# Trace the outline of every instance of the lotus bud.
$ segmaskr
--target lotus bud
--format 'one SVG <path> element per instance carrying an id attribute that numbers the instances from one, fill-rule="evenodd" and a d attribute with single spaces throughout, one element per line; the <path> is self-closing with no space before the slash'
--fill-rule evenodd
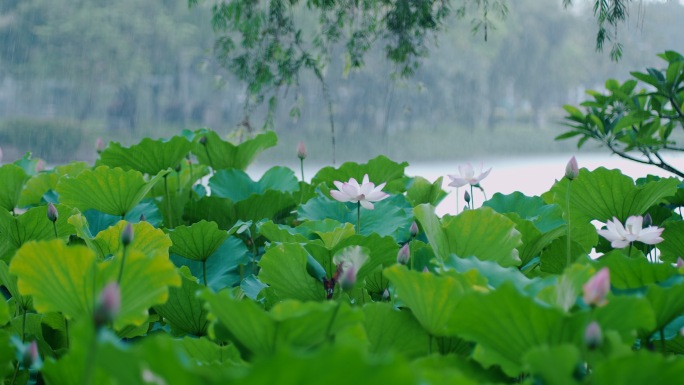
<path id="1" fill-rule="evenodd" d="M 174 169 L 174 171 L 178 172 L 177 173 L 181 171 L 182 168 L 180 163 L 176 165 Z"/>
<path id="2" fill-rule="evenodd" d="M 349 266 L 349 267 L 343 270 L 339 278 L 338 282 L 341 288 L 345 291 L 350 291 L 354 286 L 356 282 L 357 278 L 357 271 L 353 266 Z"/>
<path id="3" fill-rule="evenodd" d="M 584 341 L 587 347 L 591 350 L 593 350 L 601 346 L 603 339 L 602 333 L 601 329 L 599 325 L 596 321 L 592 321 L 585 330 L 584 337 Z"/>
<path id="4" fill-rule="evenodd" d="M 679 269 L 683 267 L 684 267 L 684 258 L 683 260 L 681 256 L 678 256 L 676 263 L 676 268 Z"/>
<path id="5" fill-rule="evenodd" d="M 204 146 L 206 146 L 207 141 L 207 137 L 205 136 L 204 136 L 199 139 L 199 143 Z"/>
<path id="6" fill-rule="evenodd" d="M 464 195 L 464 199 L 467 204 L 469 204 L 471 200 L 471 197 L 469 192 L 467 191 L 465 191 Z"/>
<path id="7" fill-rule="evenodd" d="M 103 152 L 105 148 L 105 144 L 102 138 L 100 137 L 98 137 L 96 141 L 95 147 L 96 151 L 98 154 Z"/>
<path id="8" fill-rule="evenodd" d="M 409 232 L 411 237 L 414 238 L 418 235 L 419 231 L 419 229 L 417 223 L 414 221 L 413 221 L 410 227 Z"/>
<path id="9" fill-rule="evenodd" d="M 46 168 L 46 164 L 44 160 L 42 159 L 38 159 L 35 165 L 35 172 L 38 173 L 43 172 Z"/>
<path id="10" fill-rule="evenodd" d="M 388 300 L 390 297 L 390 293 L 388 289 L 385 289 L 382 294 L 382 299 L 384 300 Z"/>
<path id="11" fill-rule="evenodd" d="M 304 142 L 302 141 L 300 141 L 297 147 L 297 157 L 302 160 L 306 158 L 307 156 L 307 150 Z"/>
<path id="12" fill-rule="evenodd" d="M 145 213 L 141 213 L 140 218 L 139 216 L 139 221 L 142 222 L 146 222 L 146 218 L 144 214 Z"/>
<path id="13" fill-rule="evenodd" d="M 586 304 L 592 306 L 604 306 L 607 302 L 606 297 L 610 290 L 610 275 L 608 267 L 604 267 L 589 280 L 583 287 L 583 299 Z"/>
<path id="14" fill-rule="evenodd" d="M 117 282 L 111 282 L 103 288 L 97 301 L 94 312 L 94 319 L 95 325 L 99 327 L 113 322 L 116 317 L 119 313 L 121 306 L 121 296 L 120 287 Z"/>
<path id="15" fill-rule="evenodd" d="M 58 212 L 56 208 L 52 202 L 48 202 L 47 213 L 47 217 L 51 222 L 55 223 L 58 219 Z"/>
<path id="16" fill-rule="evenodd" d="M 40 357 L 38 349 L 37 343 L 34 339 L 29 345 L 25 346 L 23 351 L 22 358 L 23 367 L 28 368 L 34 366 L 40 362 Z"/>
<path id="17" fill-rule="evenodd" d="M 579 169 L 577 161 L 574 155 L 569 161 L 566 166 L 565 175 L 569 180 L 573 180 L 576 179 L 579 173 Z"/>
<path id="18" fill-rule="evenodd" d="M 410 252 L 409 243 L 405 243 L 401 248 L 398 253 L 397 258 L 397 263 L 404 265 L 406 265 L 408 262 L 410 258 Z"/>
<path id="19" fill-rule="evenodd" d="M 421 271 L 424 273 L 428 273 L 430 272 L 427 266 L 424 266 L 423 270 Z"/>
<path id="20" fill-rule="evenodd" d="M 653 223 L 652 217 L 651 217 L 650 213 L 647 213 L 643 218 L 642 227 L 645 228 L 651 226 Z"/>
<path id="21" fill-rule="evenodd" d="M 124 229 L 121 234 L 121 242 L 124 247 L 125 247 L 132 243 L 132 242 L 134 238 L 134 232 L 131 223 L 127 223 L 126 227 Z"/>

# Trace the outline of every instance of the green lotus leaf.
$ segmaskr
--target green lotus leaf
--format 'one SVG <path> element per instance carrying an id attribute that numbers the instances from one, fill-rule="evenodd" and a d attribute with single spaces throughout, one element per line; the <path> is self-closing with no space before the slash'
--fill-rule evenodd
<path id="1" fill-rule="evenodd" d="M 143 254 L 150 257 L 155 257 L 159 256 L 168 259 L 169 255 L 169 248 L 173 245 L 167 234 L 146 222 L 139 222 L 132 225 L 134 235 L 132 243 L 127 248 L 140 251 Z M 119 221 L 117 224 L 97 234 L 92 243 L 100 258 L 119 253 L 123 250 L 121 243 L 121 234 L 127 225 L 127 221 Z"/>
<path id="2" fill-rule="evenodd" d="M 305 243 L 310 241 L 309 237 L 313 237 L 308 229 L 302 228 L 302 226 L 295 227 L 279 224 L 275 224 L 274 222 L 269 220 L 269 221 L 262 223 L 259 228 L 259 233 L 264 237 L 271 242 L 288 243 Z M 335 221 L 334 222 L 339 224 L 339 222 Z"/>
<path id="3" fill-rule="evenodd" d="M 20 195 L 17 205 L 21 207 L 35 206 L 39 205 L 45 201 L 44 195 L 50 191 L 55 189 L 59 179 L 59 177 L 56 173 L 50 172 L 44 172 L 35 175 L 29 179 L 27 181 Z"/>
<path id="4" fill-rule="evenodd" d="M 460 258 L 452 255 L 445 261 L 444 266 L 449 269 L 444 273 L 447 274 L 452 268 L 456 273 L 465 274 L 471 271 L 484 278 L 487 285 L 496 288 L 505 283 L 512 284 L 519 290 L 523 292 L 527 291 L 531 286 L 540 281 L 539 278 L 531 279 L 523 275 L 518 269 L 509 267 L 505 268 L 493 261 L 482 261 L 475 257 Z"/>
<path id="5" fill-rule="evenodd" d="M 397 194 L 374 204 L 375 208 L 371 210 L 361 208 L 360 217 L 361 234 L 366 235 L 376 233 L 381 236 L 391 235 L 399 242 L 403 242 L 409 239 L 409 228 L 413 220 L 411 213 L 411 206 L 403 195 Z M 298 215 L 300 220 L 318 221 L 330 218 L 342 223 L 350 223 L 356 226 L 357 222 L 357 204 L 339 202 L 324 196 L 320 196 L 309 200 L 306 204 L 298 206 Z"/>
<path id="6" fill-rule="evenodd" d="M 580 353 L 576 347 L 568 344 L 550 347 L 545 345 L 532 348 L 525 355 L 523 359 L 526 371 L 530 373 L 533 378 L 539 378 L 545 383 L 559 385 L 574 385 L 578 382 L 572 377 L 575 371 L 580 362 Z"/>
<path id="7" fill-rule="evenodd" d="M 298 180 L 291 169 L 284 167 L 274 167 L 266 171 L 262 177 L 256 182 L 251 179 L 244 171 L 237 169 L 224 169 L 217 172 L 209 181 L 209 186 L 213 196 L 231 199 L 234 202 L 238 202 L 248 198 L 252 194 L 260 195 L 264 193 L 268 190 L 273 190 L 292 193 L 299 189 L 299 184 Z"/>
<path id="8" fill-rule="evenodd" d="M 436 178 L 435 182 L 431 183 L 425 178 L 416 176 L 412 178 L 411 184 L 406 193 L 407 201 L 414 207 L 420 204 L 429 204 L 436 207 L 446 196 L 448 194 L 441 188 L 443 179 L 443 177 Z"/>
<path id="9" fill-rule="evenodd" d="M 663 241 L 656 247 L 661 251 L 660 258 L 663 262 L 675 263 L 679 257 L 684 258 L 684 221 L 678 221 L 674 222 L 669 222 L 664 225 L 664 230 L 662 234 Z"/>
<path id="10" fill-rule="evenodd" d="M 369 356 L 357 347 L 341 345 L 339 346 L 327 346 L 313 352 L 290 350 L 282 350 L 271 356 L 256 362 L 245 375 L 231 382 L 237 385 L 271 384 L 286 385 L 317 384 L 384 384 L 401 385 L 418 384 L 417 376 L 402 359 L 395 357 L 389 357 L 379 360 Z"/>
<path id="11" fill-rule="evenodd" d="M 577 219 L 587 218 L 604 222 L 616 216 L 623 224 L 630 215 L 642 215 L 652 206 L 675 194 L 680 181 L 675 178 L 662 179 L 649 182 L 641 186 L 636 186 L 631 178 L 622 174 L 619 170 L 610 170 L 600 167 L 593 171 L 589 171 L 585 169 L 580 170 L 579 176 L 571 182 L 570 204 L 571 220 L 575 212 L 580 215 Z M 553 201 L 565 211 L 568 180 L 564 179 L 554 184 L 549 193 L 554 195 Z"/>
<path id="12" fill-rule="evenodd" d="M 48 241 L 30 242 L 25 244 L 19 249 L 11 262 L 9 272 L 17 277 L 19 293 L 25 296 L 32 296 L 34 308 L 40 313 L 55 312 L 62 312 L 67 318 L 84 319 L 89 319 L 93 311 L 93 305 L 95 300 L 93 291 L 97 284 L 95 258 L 94 252 L 85 246 L 67 246 L 61 239 Z"/>
<path id="13" fill-rule="evenodd" d="M 354 236 L 355 234 L 354 226 L 349 223 L 343 225 L 338 222 L 331 220 L 324 220 L 323 223 L 330 222 L 336 222 L 338 227 L 328 231 L 320 230 L 315 231 L 315 233 L 323 243 L 323 246 L 330 250 L 334 249 L 343 241 L 350 237 Z M 316 221 L 308 221 L 298 227 L 313 229 L 313 225 L 322 222 Z"/>
<path id="14" fill-rule="evenodd" d="M 563 225 L 552 229 L 547 232 L 543 233 L 536 227 L 532 221 L 520 217 L 517 213 L 512 212 L 504 214 L 515 223 L 516 229 L 522 234 L 522 243 L 518 248 L 519 255 L 521 260 L 521 266 L 528 266 L 532 260 L 541 256 L 542 251 L 551 245 L 553 241 L 566 234 L 566 227 Z"/>
<path id="15" fill-rule="evenodd" d="M 317 174 L 312 178 L 311 184 L 316 186 L 323 183 L 329 188 L 335 188 L 333 181 L 348 182 L 350 178 L 354 178 L 360 183 L 362 182 L 364 175 L 369 174 L 369 180 L 377 185 L 383 183 L 387 183 L 383 191 L 393 194 L 399 194 L 405 192 L 409 179 L 404 173 L 405 169 L 408 165 L 408 162 L 397 163 L 382 155 L 370 160 L 366 164 L 361 164 L 350 162 L 343 163 L 337 170 L 333 167 L 325 167 L 319 170 Z"/>
<path id="16" fill-rule="evenodd" d="M 217 223 L 219 228 L 223 230 L 230 230 L 236 222 L 235 210 L 233 202 L 229 199 L 210 196 L 206 196 L 196 200 L 192 200 L 185 206 L 183 214 L 184 219 L 191 224 L 203 220 Z"/>
<path id="17" fill-rule="evenodd" d="M 436 257 L 437 257 L 442 261 L 446 260 L 450 253 L 449 242 L 440 222 L 440 218 L 435 213 L 435 209 L 433 206 L 426 204 L 422 204 L 415 207 L 414 212 L 415 217 L 421 225 L 430 245 L 432 248 Z"/>
<path id="18" fill-rule="evenodd" d="M 455 277 L 447 276 L 442 277 L 429 273 L 410 271 L 403 265 L 394 265 L 384 270 L 384 274 L 395 287 L 397 297 L 410 308 L 414 316 L 429 333 L 434 336 L 450 336 L 447 332 L 447 325 L 454 314 L 454 310 L 468 288 Z"/>
<path id="19" fill-rule="evenodd" d="M 290 193 L 282 192 L 274 190 L 269 190 L 261 195 L 253 195 L 246 199 L 236 203 L 234 209 L 233 217 L 237 220 L 258 222 L 264 219 L 273 219 L 278 220 L 289 215 L 296 205 L 296 203 Z"/>
<path id="20" fill-rule="evenodd" d="M 198 338 L 186 337 L 179 340 L 171 340 L 181 346 L 184 353 L 195 362 L 202 365 L 241 363 L 240 352 L 233 345 L 221 346 L 205 337 Z"/>
<path id="21" fill-rule="evenodd" d="M 632 341 L 635 331 L 643 332 L 647 330 L 654 330 L 657 315 L 647 299 L 640 296 L 623 296 L 611 296 L 607 305 L 595 308 L 593 312 L 593 319 L 597 321 L 604 330 L 610 330 L 618 332 L 624 341 Z"/>
<path id="22" fill-rule="evenodd" d="M 610 283 L 613 288 L 624 290 L 631 289 L 639 289 L 654 283 L 664 282 L 677 273 L 677 270 L 672 266 L 668 264 L 657 264 L 649 263 L 645 258 L 630 258 L 624 255 L 619 249 L 605 255 L 595 262 L 596 269 L 597 271 L 604 267 L 608 267 L 610 272 Z"/>
<path id="23" fill-rule="evenodd" d="M 258 277 L 262 282 L 270 286 L 266 290 L 272 291 L 277 298 L 282 299 L 297 299 L 303 301 L 320 301 L 325 299 L 325 291 L 322 284 L 307 273 L 307 257 L 308 253 L 304 247 L 298 244 L 281 244 L 270 247 L 262 257 L 259 263 L 261 270 Z"/>
<path id="24" fill-rule="evenodd" d="M 123 217 L 135 207 L 145 196 L 154 185 L 165 175 L 165 171 L 161 172 L 153 177 L 149 181 L 145 181 L 141 173 L 134 170 L 125 171 L 120 168 L 109 168 L 104 165 L 91 170 L 86 170 L 74 177 L 65 177 L 60 179 L 57 188 L 61 203 L 77 208 L 82 211 L 90 209 L 95 209 L 104 213 Z"/>
<path id="25" fill-rule="evenodd" d="M 5 287 L 12 297 L 16 302 L 18 306 L 27 309 L 31 307 L 32 301 L 31 297 L 22 296 L 19 290 L 17 283 L 17 277 L 9 273 L 9 267 L 4 261 L 0 261 L 0 284 Z"/>
<path id="26" fill-rule="evenodd" d="M 368 259 L 357 273 L 357 280 L 361 281 L 379 267 L 388 267 L 396 264 L 396 258 L 399 251 L 399 245 L 389 236 L 382 237 L 377 234 L 372 234 L 369 236 L 353 236 L 346 238 L 338 243 L 333 251 L 333 254 L 349 246 L 360 246 L 364 248 L 369 252 Z M 330 274 L 334 273 L 331 270 Z"/>
<path id="27" fill-rule="evenodd" d="M 452 354 L 446 355 L 438 355 L 434 354 L 413 360 L 410 365 L 414 372 L 418 372 L 425 382 L 431 384 L 461 384 L 465 385 L 474 384 L 504 384 L 511 380 L 496 367 L 492 367 L 485 369 L 475 361 Z"/>
<path id="28" fill-rule="evenodd" d="M 560 274 L 567 266 L 568 259 L 567 254 L 567 236 L 565 235 L 565 231 L 562 231 L 562 237 L 553 240 L 542 252 L 540 258 L 540 270 L 544 272 L 551 273 Z M 583 246 L 573 241 L 570 246 L 571 250 L 570 257 L 570 265 L 587 254 Z M 593 228 L 591 231 L 595 231 Z"/>
<path id="29" fill-rule="evenodd" d="M 419 357 L 428 354 L 429 336 L 425 330 L 410 312 L 398 310 L 394 308 L 389 304 L 383 303 L 369 303 L 362 308 L 365 316 L 364 325 L 370 345 L 368 350 L 372 353 L 381 353 L 396 352 L 410 358 Z"/>
<path id="30" fill-rule="evenodd" d="M 537 292 L 536 298 L 544 302 L 567 312 L 578 303 L 578 297 L 582 295 L 583 291 L 583 285 L 597 272 L 590 264 L 573 264 L 563 271 L 561 276 L 551 276 L 543 281 L 548 284 Z"/>
<path id="31" fill-rule="evenodd" d="M 20 167 L 14 164 L 5 164 L 0 167 L 0 179 L 2 182 L 0 185 L 0 207 L 8 211 L 13 211 L 17 205 L 20 199 L 21 192 L 28 177 L 25 171 Z"/>
<path id="32" fill-rule="evenodd" d="M 137 144 L 127 148 L 116 142 L 110 142 L 105 150 L 101 152 L 100 157 L 96 163 L 96 167 L 103 165 L 112 168 L 118 167 L 124 170 L 136 170 L 144 174 L 155 175 L 164 170 L 177 167 L 190 151 L 192 146 L 191 142 L 181 136 L 175 136 L 168 140 L 161 139 L 157 140 L 153 140 L 149 138 L 145 138 Z"/>
<path id="33" fill-rule="evenodd" d="M 169 287 L 180 287 L 182 283 L 181 278 L 172 262 L 166 256 L 158 254 L 146 255 L 138 249 L 131 248 L 126 250 L 125 262 L 120 284 L 121 288 L 121 309 L 113 324 L 114 330 L 123 330 L 127 325 L 140 326 L 148 319 L 148 308 L 166 303 L 169 297 Z M 99 264 L 99 280 L 102 287 L 109 282 L 115 281 L 120 274 L 122 254 L 117 254 L 112 258 Z"/>
<path id="34" fill-rule="evenodd" d="M 159 314 L 171 325 L 172 329 L 176 334 L 180 332 L 198 336 L 205 335 L 209 324 L 207 317 L 208 311 L 203 307 L 203 302 L 197 298 L 196 294 L 203 288 L 191 274 L 187 266 L 180 269 L 182 284 L 180 288 L 173 287 L 169 289 L 169 299 L 164 304 L 155 306 L 154 309 Z"/>
<path id="35" fill-rule="evenodd" d="M 209 167 L 205 165 L 190 162 L 186 160 L 182 160 L 180 164 L 181 166 L 180 172 L 172 171 L 166 174 L 164 183 L 159 183 L 154 186 L 150 192 L 150 195 L 156 197 L 165 197 L 168 189 L 169 193 L 174 200 L 180 195 L 184 195 L 190 198 L 193 185 L 201 179 L 210 173 Z"/>
<path id="36" fill-rule="evenodd" d="M 218 225 L 214 222 L 208 222 L 203 220 L 188 226 L 178 226 L 168 234 L 173 244 L 171 247 L 170 252 L 177 254 L 186 258 L 198 261 L 204 261 L 215 252 L 228 237 L 229 233 L 223 230 L 219 230 Z"/>
<path id="37" fill-rule="evenodd" d="M 90 164 L 86 162 L 82 161 L 73 161 L 67 164 L 59 165 L 54 167 L 54 173 L 58 175 L 59 177 L 66 176 L 74 177 L 81 173 L 82 171 L 91 169 L 92 168 Z"/>
<path id="38" fill-rule="evenodd" d="M 655 324 L 650 328 L 646 327 L 642 328 L 646 331 L 646 336 L 655 331 L 663 328 L 684 312 L 684 277 L 680 276 L 676 276 L 661 285 L 655 284 L 650 284 L 646 291 L 646 298 L 649 301 L 655 315 Z"/>
<path id="39" fill-rule="evenodd" d="M 29 209 L 23 214 L 17 217 L 13 216 L 8 212 L 0 209 L 0 259 L 9 260 L 17 249 L 27 242 L 34 240 L 46 240 L 55 238 L 55 229 L 57 232 L 57 237 L 62 238 L 66 238 L 75 233 L 74 228 L 68 222 L 69 216 L 73 214 L 74 210 L 59 204 L 55 206 L 58 212 L 58 219 L 54 224 L 47 217 L 47 206 L 43 205 Z"/>
<path id="40" fill-rule="evenodd" d="M 277 145 L 277 135 L 272 131 L 268 131 L 260 134 L 237 145 L 222 140 L 218 134 L 213 131 L 198 131 L 195 136 L 192 151 L 195 155 L 200 163 L 211 167 L 216 170 L 233 168 L 244 170 L 251 164 L 258 154 L 271 147 Z M 200 141 L 204 136 L 207 142 L 203 146 Z"/>
<path id="41" fill-rule="evenodd" d="M 485 202 L 482 206 L 489 207 L 502 214 L 511 213 L 517 213 L 521 219 L 525 219 L 530 221 L 538 228 L 540 232 L 545 233 L 565 224 L 563 217 L 563 211 L 558 205 L 552 204 L 546 204 L 542 198 L 538 197 L 530 197 L 516 191 L 516 192 L 506 195 L 499 193 L 495 193 L 492 198 Z"/>
<path id="42" fill-rule="evenodd" d="M 679 382 L 684 374 L 684 361 L 678 357 L 667 356 L 642 350 L 626 355 L 616 355 L 605 360 L 597 363 L 594 368 L 592 378 L 592 383 L 600 384 L 623 385 L 651 385 L 656 381 L 662 384 L 675 384 Z"/>
<path id="43" fill-rule="evenodd" d="M 218 321 L 223 328 L 226 328 L 231 338 L 243 350 L 245 354 L 266 355 L 272 352 L 275 346 L 276 332 L 276 322 L 261 307 L 251 300 L 235 300 L 227 290 L 215 294 L 208 290 L 203 290 L 199 297 L 206 302 L 206 306 L 209 311 L 209 317 L 215 329 Z"/>
<path id="44" fill-rule="evenodd" d="M 475 354 L 477 360 L 498 364 L 507 374 L 514 376 L 522 371 L 524 366 L 523 358 L 528 351 L 541 346 L 554 346 L 573 342 L 579 330 L 583 330 L 577 323 L 585 320 L 574 320 L 563 314 L 561 310 L 549 307 L 521 293 L 511 284 L 504 284 L 492 292 L 482 293 L 474 291 L 466 294 L 453 309 L 452 315 L 448 320 L 448 331 L 478 344 Z"/>

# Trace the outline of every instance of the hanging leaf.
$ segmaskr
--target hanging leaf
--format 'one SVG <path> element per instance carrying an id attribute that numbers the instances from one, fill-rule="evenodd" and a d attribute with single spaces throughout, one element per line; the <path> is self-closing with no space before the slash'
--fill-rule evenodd
<path id="1" fill-rule="evenodd" d="M 125 171 L 120 168 L 109 168 L 105 166 L 100 166 L 93 170 L 86 170 L 74 177 L 65 177 L 60 180 L 57 186 L 57 191 L 60 197 L 60 202 L 67 205 L 78 208 L 82 212 L 89 209 L 95 209 L 104 213 L 123 217 L 135 207 L 144 197 L 147 193 L 166 173 L 162 171 L 146 182 L 140 172 L 133 170 Z"/>
<path id="2" fill-rule="evenodd" d="M 189 152 L 190 152 L 192 145 L 187 139 L 181 136 L 175 136 L 168 140 L 163 139 L 153 140 L 149 138 L 145 138 L 137 144 L 127 148 L 116 142 L 110 142 L 105 150 L 100 153 L 100 157 L 96 163 L 96 167 L 103 165 L 112 168 L 119 167 L 126 171 L 131 170 L 136 170 L 144 174 L 155 175 L 164 170 L 177 167 Z"/>
<path id="3" fill-rule="evenodd" d="M 208 222 L 203 220 L 188 226 L 178 226 L 168 234 L 173 244 L 172 244 L 170 252 L 177 254 L 186 258 L 198 261 L 204 261 L 215 252 L 228 237 L 229 233 L 223 230 L 219 230 L 218 225 L 214 222 Z"/>
<path id="4" fill-rule="evenodd" d="M 442 261 L 446 260 L 450 252 L 448 240 L 446 235 L 442 228 L 439 217 L 435 213 L 435 209 L 432 205 L 422 204 L 415 207 L 414 212 L 415 217 L 420 223 L 433 250 L 435 255 Z"/>
<path id="5" fill-rule="evenodd" d="M 436 207 L 448 194 L 441 188 L 443 179 L 443 177 L 436 178 L 435 182 L 431 183 L 425 178 L 416 176 L 412 178 L 411 184 L 406 193 L 407 201 L 414 207 L 420 204 L 429 204 Z"/>
<path id="6" fill-rule="evenodd" d="M 258 154 L 271 147 L 277 145 L 277 137 L 274 132 L 268 131 L 260 134 L 237 145 L 222 140 L 216 132 L 212 131 L 201 130 L 196 132 L 192 151 L 195 155 L 200 163 L 210 166 L 217 170 L 233 168 L 244 170 L 251 164 Z M 205 144 L 201 144 L 202 138 L 206 138 Z"/>
<path id="7" fill-rule="evenodd" d="M 20 167 L 14 164 L 5 164 L 0 167 L 0 181 L 3 181 L 0 185 L 0 207 L 8 211 L 13 211 L 17 205 L 20 198 L 21 192 L 28 177 L 25 171 Z"/>
<path id="8" fill-rule="evenodd" d="M 641 350 L 627 355 L 617 355 L 610 357 L 596 364 L 593 371 L 592 383 L 600 384 L 623 385 L 648 385 L 653 384 L 654 379 L 663 384 L 675 384 L 681 381 L 682 374 L 684 374 L 684 361 L 676 357 L 668 356 L 664 356 L 658 353 L 653 353 L 645 350 Z"/>
<path id="9" fill-rule="evenodd" d="M 270 190 L 293 193 L 299 190 L 299 182 L 291 169 L 283 167 L 274 167 L 264 173 L 264 175 L 255 183 L 244 171 L 237 169 L 224 169 L 217 172 L 209 181 L 209 186 L 213 196 L 231 199 L 234 203 L 247 199 L 251 194 L 261 195 Z"/>

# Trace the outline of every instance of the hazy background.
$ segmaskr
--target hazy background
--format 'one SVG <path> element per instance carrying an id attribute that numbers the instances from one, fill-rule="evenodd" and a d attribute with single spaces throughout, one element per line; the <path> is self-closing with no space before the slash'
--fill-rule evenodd
<path id="1" fill-rule="evenodd" d="M 438 35 L 430 52 L 412 79 L 392 79 L 392 66 L 383 57 L 382 49 L 368 55 L 364 69 L 345 75 L 342 53 L 325 71 L 334 105 L 334 117 L 337 134 L 337 161 L 364 161 L 382 153 L 396 160 L 414 162 L 438 162 L 575 152 L 575 140 L 556 142 L 552 139 L 562 132 L 563 104 L 579 104 L 588 89 L 600 89 L 607 78 L 626 79 L 630 71 L 663 66 L 656 54 L 668 50 L 684 52 L 684 7 L 676 2 L 631 2 L 629 23 L 618 31 L 625 48 L 621 62 L 611 62 L 607 52 L 597 53 L 594 49 L 596 26 L 590 7 L 580 6 L 564 11 L 560 0 L 512 0 L 507 20 L 497 21 L 486 42 L 481 33 L 473 35 L 470 20 L 453 18 L 448 30 Z M 245 88 L 218 65 L 213 50 L 215 36 L 211 29 L 211 14 L 207 6 L 188 8 L 186 0 L 78 0 L 1 0 L 0 5 L 0 142 L 6 163 L 30 151 L 52 163 L 73 160 L 94 160 L 96 137 L 133 144 L 145 136 L 168 137 L 186 129 L 211 127 L 223 135 L 245 132 Z M 303 138 L 309 149 L 311 163 L 331 163 L 330 125 L 319 82 L 304 76 L 299 87 L 282 91 L 273 127 L 280 137 L 278 148 L 267 151 L 259 162 L 294 164 L 296 143 Z M 251 127 L 258 130 L 264 122 L 264 105 L 250 112 Z"/>

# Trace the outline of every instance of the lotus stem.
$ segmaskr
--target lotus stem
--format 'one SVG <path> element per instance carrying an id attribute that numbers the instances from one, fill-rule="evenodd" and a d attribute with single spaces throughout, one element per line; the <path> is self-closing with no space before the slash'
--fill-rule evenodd
<path id="1" fill-rule="evenodd" d="M 356 234 L 359 235 L 360 233 L 360 214 L 361 204 L 359 200 L 357 203 L 357 221 Z"/>
<path id="2" fill-rule="evenodd" d="M 118 284 L 121 285 L 121 282 L 123 274 L 125 263 L 126 258 L 127 254 L 127 250 L 128 246 L 124 244 L 122 259 L 118 276 L 117 281 Z"/>
<path id="3" fill-rule="evenodd" d="M 55 236 L 55 238 L 58 238 L 58 234 L 56 226 L 56 222 L 53 222 L 53 228 Z"/>
<path id="4" fill-rule="evenodd" d="M 475 207 L 474 199 L 473 186 L 473 185 L 470 185 L 470 190 L 471 200 L 469 204 L 469 208 L 472 209 L 476 208 Z"/>
<path id="5" fill-rule="evenodd" d="M 203 278 L 205 287 L 208 287 L 207 273 L 206 268 L 206 260 L 203 260 L 202 262 Z"/>
<path id="6" fill-rule="evenodd" d="M 569 180 L 566 195 L 566 201 L 567 223 L 567 232 L 566 236 L 567 238 L 566 261 L 566 268 L 570 266 L 571 262 L 571 227 L 570 210 L 570 206 L 571 186 L 572 180 Z"/>
<path id="7" fill-rule="evenodd" d="M 173 224 L 172 213 L 171 208 L 170 195 L 168 187 L 168 179 L 167 181 L 168 174 L 167 174 L 163 176 L 164 180 L 165 196 L 166 200 L 167 216 L 168 220 L 167 227 L 169 228 L 173 228 Z"/>
<path id="8" fill-rule="evenodd" d="M 661 343 L 661 351 L 664 355 L 666 351 L 665 337 L 664 334 L 664 330 L 662 327 L 659 331 Z"/>
<path id="9" fill-rule="evenodd" d="M 214 166 L 213 161 L 207 148 L 205 144 L 204 149 L 205 147 L 205 152 L 209 161 L 211 169 L 212 169 L 212 175 L 216 173 L 215 167 Z"/>
<path id="10" fill-rule="evenodd" d="M 300 158 L 300 163 L 301 175 L 301 179 L 303 183 L 305 181 L 304 172 L 304 166 L 303 168 L 304 159 L 302 158 Z"/>
<path id="11" fill-rule="evenodd" d="M 338 313 L 341 306 L 341 302 L 338 300 L 334 310 L 331 318 L 327 326 L 325 334 L 327 338 L 331 338 L 332 337 L 330 334 L 333 325 Z"/>
<path id="12" fill-rule="evenodd" d="M 630 242 L 628 252 L 628 256 L 631 257 L 631 253 L 633 245 L 633 242 Z M 648 257 L 647 258 L 648 260 Z"/>

